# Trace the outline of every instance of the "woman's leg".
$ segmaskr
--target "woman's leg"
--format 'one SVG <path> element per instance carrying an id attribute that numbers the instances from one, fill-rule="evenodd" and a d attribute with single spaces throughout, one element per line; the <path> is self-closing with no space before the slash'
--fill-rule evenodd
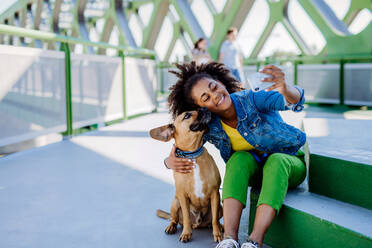
<path id="1" fill-rule="evenodd" d="M 295 187 L 303 181 L 306 175 L 306 167 L 303 161 L 297 157 L 285 154 L 276 153 L 269 156 L 263 168 L 263 178 L 261 192 L 259 197 L 253 230 L 250 236 L 251 239 L 262 245 L 265 234 L 275 217 L 275 216 L 279 211 L 285 197 L 288 187 Z"/>
<path id="2" fill-rule="evenodd" d="M 226 165 L 226 170 L 224 178 L 222 194 L 223 208 L 224 234 L 225 237 L 231 236 L 233 239 L 238 240 L 238 232 L 242 210 L 245 207 L 246 203 L 248 187 L 250 184 L 250 180 L 253 175 L 257 173 L 259 169 L 256 161 L 252 155 L 248 152 L 242 151 L 238 151 L 233 154 Z"/>

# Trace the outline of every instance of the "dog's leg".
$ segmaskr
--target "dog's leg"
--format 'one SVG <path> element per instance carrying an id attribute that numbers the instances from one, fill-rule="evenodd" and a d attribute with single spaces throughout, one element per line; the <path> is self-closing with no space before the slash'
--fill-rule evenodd
<path id="1" fill-rule="evenodd" d="M 169 234 L 175 234 L 177 231 L 177 225 L 179 221 L 179 213 L 180 205 L 179 200 L 175 197 L 172 202 L 170 212 L 171 218 L 170 223 L 166 229 L 165 230 L 166 233 Z"/>
<path id="2" fill-rule="evenodd" d="M 220 213 L 219 214 L 220 208 L 220 197 L 218 189 L 216 190 L 214 190 L 211 195 L 211 200 L 212 220 L 212 224 L 214 240 L 215 242 L 219 242 L 222 241 L 222 235 L 219 221 L 219 217 Z"/>
<path id="3" fill-rule="evenodd" d="M 179 238 L 180 241 L 183 242 L 187 242 L 191 240 L 192 232 L 190 217 L 190 206 L 189 199 L 188 199 L 183 195 L 182 194 L 179 198 L 180 206 L 181 204 L 183 223 L 183 229 L 182 233 Z"/>

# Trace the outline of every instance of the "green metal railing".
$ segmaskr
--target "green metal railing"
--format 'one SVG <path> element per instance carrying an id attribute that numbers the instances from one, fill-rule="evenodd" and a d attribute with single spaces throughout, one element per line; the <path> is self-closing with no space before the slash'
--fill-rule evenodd
<path id="1" fill-rule="evenodd" d="M 245 67 L 246 66 L 256 66 L 257 71 L 263 66 L 270 64 L 283 65 L 289 62 L 293 67 L 293 82 L 296 86 L 298 83 L 298 65 L 305 64 L 340 64 L 339 74 L 340 78 L 339 84 L 340 90 L 339 97 L 340 105 L 345 105 L 345 92 L 344 88 L 345 82 L 344 74 L 345 70 L 344 67 L 346 63 L 363 63 L 372 62 L 372 54 L 354 54 L 352 55 L 345 55 L 313 56 L 300 56 L 294 57 L 272 58 L 268 57 L 264 59 L 245 59 L 243 63 Z M 158 63 L 158 68 L 162 69 L 166 69 L 175 68 L 172 64 L 166 62 Z M 167 90 L 162 87 L 161 90 L 164 94 Z M 162 81 L 161 84 L 163 86 L 164 84 Z"/>
<path id="2" fill-rule="evenodd" d="M 281 64 L 290 63 L 293 65 L 294 75 L 293 81 L 296 86 L 298 83 L 298 64 L 340 64 L 340 79 L 339 83 L 340 91 L 339 95 L 340 105 L 345 105 L 344 74 L 344 65 L 347 63 L 361 63 L 372 62 L 372 54 L 353 54 L 351 55 L 340 55 L 318 56 L 299 56 L 295 57 L 275 58 L 267 58 L 263 60 L 252 59 L 248 59 L 244 60 L 244 65 L 247 66 L 251 65 L 256 65 L 257 70 L 262 66 L 270 64 Z"/>
<path id="3" fill-rule="evenodd" d="M 123 112 L 124 120 L 128 118 L 126 111 L 125 79 L 125 68 L 124 61 L 125 57 L 135 57 L 152 59 L 157 62 L 157 58 L 155 52 L 151 50 L 139 48 L 134 48 L 127 46 L 117 46 L 101 42 L 93 42 L 81 39 L 36 30 L 33 30 L 0 24 L 0 34 L 35 39 L 50 42 L 60 43 L 60 50 L 65 53 L 65 80 L 66 86 L 66 119 L 67 129 L 64 135 L 68 137 L 76 133 L 80 133 L 81 131 L 73 129 L 73 114 L 72 103 L 71 80 L 71 53 L 70 46 L 78 44 L 85 46 L 95 47 L 98 49 L 115 49 L 122 62 L 122 68 L 123 72 L 122 76 L 123 90 Z"/>

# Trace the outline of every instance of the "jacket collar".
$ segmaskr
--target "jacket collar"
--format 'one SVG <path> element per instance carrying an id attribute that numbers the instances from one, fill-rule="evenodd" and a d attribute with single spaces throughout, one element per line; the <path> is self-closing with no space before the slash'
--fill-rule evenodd
<path id="1" fill-rule="evenodd" d="M 242 96 L 243 94 L 247 94 L 247 91 L 245 90 L 243 91 L 237 92 L 230 94 L 230 96 L 234 105 L 236 113 L 238 117 L 238 121 L 241 121 L 246 119 L 247 117 L 248 116 L 246 111 L 245 106 L 247 103 L 244 104 L 242 101 L 244 99 Z"/>
<path id="2" fill-rule="evenodd" d="M 231 98 L 235 108 L 236 113 L 238 118 L 238 122 L 244 120 L 248 117 L 247 110 L 246 112 L 245 106 L 247 103 L 244 104 L 243 99 L 245 98 L 241 95 L 246 94 L 248 94 L 248 90 L 244 90 L 244 91 L 237 92 L 230 94 L 230 98 Z M 212 119 L 209 125 L 210 129 L 210 133 L 211 132 L 213 128 L 217 128 L 218 130 L 222 129 L 222 125 L 221 125 L 219 116 L 215 115 L 217 114 L 212 114 Z"/>

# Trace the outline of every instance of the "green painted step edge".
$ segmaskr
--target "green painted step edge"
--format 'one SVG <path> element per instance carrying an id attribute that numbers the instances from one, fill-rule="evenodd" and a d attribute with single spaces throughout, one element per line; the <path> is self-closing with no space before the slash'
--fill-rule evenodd
<path id="1" fill-rule="evenodd" d="M 264 243 L 274 248 L 328 248 L 352 247 L 359 248 L 368 248 L 372 247 L 372 239 L 343 227 L 288 206 L 284 204 L 281 209 L 279 214 L 275 219 L 267 232 L 265 236 Z M 249 226 L 249 232 L 251 232 L 253 226 L 255 213 L 256 213 L 256 206 L 258 199 L 258 194 L 251 190 Z"/>
<path id="2" fill-rule="evenodd" d="M 310 154 L 309 179 L 309 191 L 318 194 L 356 205 L 372 210 L 372 165 L 363 164 L 315 154 Z"/>

